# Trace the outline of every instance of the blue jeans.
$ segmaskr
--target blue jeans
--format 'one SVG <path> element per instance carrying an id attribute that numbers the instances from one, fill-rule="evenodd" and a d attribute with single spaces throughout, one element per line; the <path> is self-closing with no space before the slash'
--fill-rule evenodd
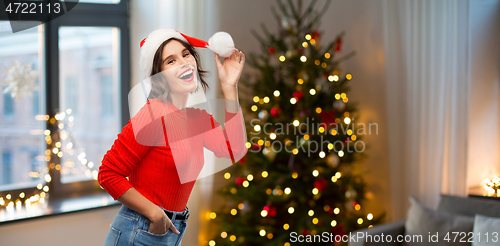
<path id="1" fill-rule="evenodd" d="M 104 246 L 151 246 L 155 245 L 170 246 L 176 246 L 181 245 L 181 241 L 187 226 L 187 220 L 181 220 L 174 218 L 180 215 L 184 215 L 188 213 L 188 208 L 181 212 L 173 212 L 173 216 L 171 220 L 176 228 L 181 234 L 176 234 L 167 228 L 167 232 L 161 235 L 148 232 L 150 224 L 148 218 L 123 205 L 122 206 L 113 221 L 104 242 Z M 169 211 L 161 207 L 164 210 Z"/>

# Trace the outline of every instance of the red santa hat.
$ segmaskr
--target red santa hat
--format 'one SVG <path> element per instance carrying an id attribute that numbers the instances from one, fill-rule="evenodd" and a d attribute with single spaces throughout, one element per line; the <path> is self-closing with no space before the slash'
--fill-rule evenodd
<path id="1" fill-rule="evenodd" d="M 229 57 L 235 48 L 232 38 L 227 32 L 217 32 L 207 41 L 202 40 L 185 35 L 172 29 L 159 29 L 152 32 L 140 42 L 141 51 L 140 60 L 140 68 L 144 78 L 148 78 L 151 74 L 153 59 L 156 52 L 163 42 L 171 38 L 176 38 L 184 41 L 195 47 L 208 48 L 223 57 Z"/>

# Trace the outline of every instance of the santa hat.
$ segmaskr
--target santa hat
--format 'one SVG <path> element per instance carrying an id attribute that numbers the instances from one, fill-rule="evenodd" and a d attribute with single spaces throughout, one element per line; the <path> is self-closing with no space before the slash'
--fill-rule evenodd
<path id="1" fill-rule="evenodd" d="M 154 55 L 163 42 L 171 38 L 176 38 L 184 41 L 195 47 L 208 48 L 223 57 L 230 57 L 230 56 L 234 49 L 234 43 L 230 35 L 225 32 L 217 32 L 207 42 L 202 40 L 185 35 L 172 29 L 159 29 L 152 32 L 140 42 L 141 51 L 140 60 L 140 67 L 144 78 L 150 77 Z"/>

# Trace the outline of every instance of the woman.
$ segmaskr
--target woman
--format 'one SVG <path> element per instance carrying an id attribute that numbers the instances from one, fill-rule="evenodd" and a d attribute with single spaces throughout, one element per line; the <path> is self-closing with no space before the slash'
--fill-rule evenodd
<path id="1" fill-rule="evenodd" d="M 180 245 L 187 223 L 189 211 L 186 205 L 197 176 L 203 166 L 203 147 L 209 149 L 218 157 L 223 157 L 237 160 L 246 153 L 244 130 L 238 99 L 237 83 L 244 65 L 245 57 L 243 53 L 231 47 L 232 40 L 213 40 L 215 36 L 211 38 L 209 48 L 216 51 L 215 58 L 219 77 L 226 103 L 226 122 L 224 131 L 207 111 L 186 107 L 188 96 L 202 86 L 205 91 L 208 85 L 203 79 L 203 75 L 207 72 L 202 70 L 198 55 L 192 45 L 207 46 L 203 41 L 189 37 L 169 29 L 161 29 L 151 33 L 141 44 L 141 69 L 144 75 L 151 77 L 151 91 L 147 102 L 127 124 L 104 157 L 98 173 L 98 183 L 115 199 L 122 203 L 122 207 L 111 225 L 103 245 Z M 229 57 L 220 62 L 219 54 Z"/>

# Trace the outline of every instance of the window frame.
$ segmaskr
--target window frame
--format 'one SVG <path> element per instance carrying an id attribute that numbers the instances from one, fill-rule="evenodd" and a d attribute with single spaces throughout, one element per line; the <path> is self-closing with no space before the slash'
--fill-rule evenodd
<path id="1" fill-rule="evenodd" d="M 39 21 L 44 22 L 44 38 L 43 43 L 44 49 L 43 53 L 44 57 L 43 71 L 42 75 L 45 80 L 45 96 L 46 114 L 53 119 L 58 111 L 60 98 L 59 91 L 59 28 L 67 26 L 84 27 L 115 27 L 119 29 L 119 56 L 118 65 L 119 95 L 121 114 L 120 123 L 123 128 L 130 118 L 128 109 L 127 96 L 130 89 L 130 44 L 129 15 L 129 0 L 122 0 L 118 3 L 114 4 L 92 3 L 78 3 L 69 13 L 65 14 L 58 18 L 47 22 L 48 15 L 36 14 L 30 15 L 23 19 L 25 21 Z M 60 164 L 61 159 L 52 153 L 51 161 L 47 163 L 51 177 L 51 181 L 45 184 L 49 186 L 49 196 L 48 203 L 52 200 L 58 201 L 54 203 L 60 203 L 61 200 L 94 195 L 98 193 L 106 193 L 101 188 L 96 180 L 90 180 L 67 183 L 61 183 L 61 172 L 54 168 L 50 168 L 51 164 L 55 165 Z M 4 197 L 8 194 L 15 196 L 22 192 L 29 194 L 39 193 L 38 187 L 25 187 L 8 190 L 0 190 L 0 197 Z M 47 121 L 46 129 L 48 129 L 53 133 L 58 132 L 58 128 Z M 10 20 L 6 16 L 0 15 L 0 21 L 6 21 Z M 46 4 L 56 2 L 56 0 L 43 0 L 42 3 Z M 82 207 L 82 210 L 88 208 Z M 0 221 L 0 224 L 5 223 Z"/>

